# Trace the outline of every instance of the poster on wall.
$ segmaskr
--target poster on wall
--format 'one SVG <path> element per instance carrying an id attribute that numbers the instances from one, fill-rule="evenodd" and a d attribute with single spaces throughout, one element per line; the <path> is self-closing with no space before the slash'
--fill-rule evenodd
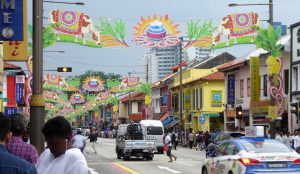
<path id="1" fill-rule="evenodd" d="M 179 24 L 175 24 L 170 20 L 168 15 L 163 16 L 159 16 L 155 15 L 153 16 L 148 16 L 147 18 L 141 17 L 141 21 L 135 26 L 134 27 L 135 31 L 134 36 L 134 42 L 138 45 L 150 48 L 164 48 L 169 46 L 173 46 L 177 45 L 180 41 L 180 39 L 177 35 L 181 32 L 178 29 Z"/>

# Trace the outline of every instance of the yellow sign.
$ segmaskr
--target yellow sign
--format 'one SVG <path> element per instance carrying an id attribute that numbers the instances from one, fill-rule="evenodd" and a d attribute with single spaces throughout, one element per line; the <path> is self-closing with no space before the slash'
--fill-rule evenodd
<path id="1" fill-rule="evenodd" d="M 259 57 L 251 57 L 250 60 L 250 70 L 251 92 L 251 101 L 259 101 L 260 99 L 260 85 L 259 68 L 260 64 L 259 59 Z"/>
<path id="2" fill-rule="evenodd" d="M 23 0 L 23 24 L 24 40 L 22 41 L 4 41 L 3 52 L 3 60 L 6 61 L 27 61 L 28 45 L 28 39 L 27 20 L 27 0 Z"/>
<path id="3" fill-rule="evenodd" d="M 272 119 L 277 117 L 281 115 L 277 114 L 278 110 L 278 106 L 269 106 L 268 110 L 268 114 L 267 118 L 271 118 Z"/>

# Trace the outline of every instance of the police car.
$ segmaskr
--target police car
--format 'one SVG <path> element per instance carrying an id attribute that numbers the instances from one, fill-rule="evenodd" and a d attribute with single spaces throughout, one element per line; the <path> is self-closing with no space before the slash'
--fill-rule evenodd
<path id="1" fill-rule="evenodd" d="M 279 141 L 272 139 L 264 139 L 264 127 L 246 127 L 245 132 L 246 136 L 238 139 L 234 139 L 226 141 L 220 144 L 213 153 L 212 152 L 206 160 L 205 158 L 202 168 L 202 174 L 260 174 L 265 173 L 286 174 L 300 174 L 300 155 L 292 149 Z"/>

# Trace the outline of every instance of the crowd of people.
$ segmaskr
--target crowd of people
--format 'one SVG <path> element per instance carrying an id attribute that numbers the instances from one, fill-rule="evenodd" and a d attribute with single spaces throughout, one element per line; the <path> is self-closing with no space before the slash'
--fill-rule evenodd
<path id="1" fill-rule="evenodd" d="M 88 174 L 88 168 L 86 160 L 83 154 L 83 150 L 86 145 L 86 140 L 90 140 L 90 145 L 96 154 L 96 149 L 94 148 L 94 144 L 97 140 L 97 136 L 94 129 L 88 138 L 83 137 L 80 131 L 78 131 L 76 136 L 72 136 L 72 129 L 70 123 L 63 117 L 55 117 L 47 121 L 42 129 L 42 133 L 44 134 L 46 142 L 46 149 L 39 155 L 35 147 L 28 143 L 28 137 L 26 134 L 26 125 L 24 116 L 21 114 L 14 114 L 6 117 L 3 113 L 0 113 L 0 173 L 3 174 L 77 174 Z"/>
<path id="2" fill-rule="evenodd" d="M 293 134 L 290 134 L 290 132 L 279 131 L 275 136 L 275 139 L 280 141 L 288 146 L 292 148 L 297 152 L 300 153 L 300 131 L 295 130 Z"/>

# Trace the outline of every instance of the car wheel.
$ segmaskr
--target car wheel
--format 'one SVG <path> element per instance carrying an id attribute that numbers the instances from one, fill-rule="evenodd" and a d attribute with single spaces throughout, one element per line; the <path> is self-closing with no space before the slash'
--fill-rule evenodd
<path id="1" fill-rule="evenodd" d="M 208 173 L 206 168 L 203 168 L 202 170 L 202 174 L 208 174 Z"/>
<path id="2" fill-rule="evenodd" d="M 228 174 L 233 174 L 232 170 L 231 172 L 230 170 Z"/>

